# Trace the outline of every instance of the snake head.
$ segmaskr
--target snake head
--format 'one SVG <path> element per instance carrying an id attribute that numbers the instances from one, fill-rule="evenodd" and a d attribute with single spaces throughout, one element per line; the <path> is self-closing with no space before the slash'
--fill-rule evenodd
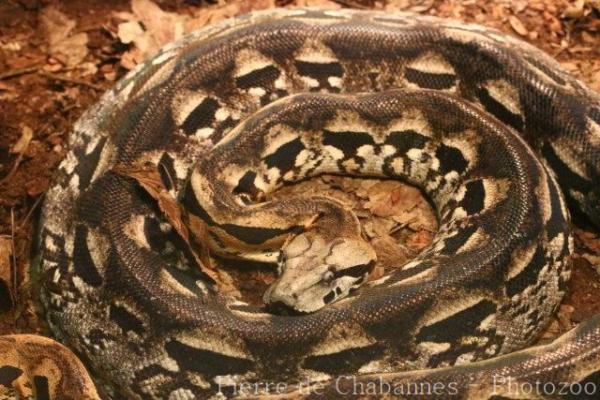
<path id="1" fill-rule="evenodd" d="M 296 312 L 305 313 L 317 311 L 327 304 L 347 296 L 351 290 L 358 287 L 366 280 L 376 261 L 376 255 L 372 247 L 360 237 L 340 237 L 327 240 L 323 235 L 313 231 L 306 231 L 294 237 L 283 246 L 279 258 L 278 264 L 280 275 L 277 281 L 265 292 L 264 302 L 272 306 L 283 306 Z"/>

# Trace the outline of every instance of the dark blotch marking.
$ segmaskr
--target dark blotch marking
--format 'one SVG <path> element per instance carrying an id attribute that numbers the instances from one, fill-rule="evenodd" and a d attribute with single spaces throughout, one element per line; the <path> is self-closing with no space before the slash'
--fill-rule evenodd
<path id="1" fill-rule="evenodd" d="M 50 395 L 49 391 L 48 378 L 44 376 L 37 375 L 33 377 L 34 391 L 36 400 L 50 400 Z"/>
<path id="2" fill-rule="evenodd" d="M 356 372 L 362 366 L 376 359 L 380 358 L 383 354 L 383 346 L 376 343 L 368 346 L 353 348 L 331 354 L 310 356 L 305 359 L 303 363 L 303 368 L 307 368 L 312 370 L 319 371 L 334 375 Z"/>
<path id="3" fill-rule="evenodd" d="M 351 131 L 335 132 L 324 130 L 323 135 L 323 145 L 330 145 L 335 147 L 343 152 L 346 159 L 351 157 L 355 157 L 358 149 L 362 146 L 367 145 L 375 145 L 374 141 L 371 135 L 365 132 L 355 132 Z"/>
<path id="4" fill-rule="evenodd" d="M 561 207 L 560 194 L 557 187 L 553 182 L 549 182 L 549 194 L 551 205 L 551 214 L 549 219 L 546 224 L 546 228 L 549 240 L 551 240 L 561 233 L 565 233 L 568 229 L 568 225 L 565 216 Z"/>
<path id="5" fill-rule="evenodd" d="M 253 368 L 253 362 L 249 359 L 233 357 L 206 350 L 194 348 L 176 340 L 173 340 L 166 343 L 165 348 L 170 357 L 174 359 L 182 370 L 191 371 L 199 373 L 207 376 L 211 376 L 231 374 L 244 374 Z"/>
<path id="6" fill-rule="evenodd" d="M 327 295 L 326 294 L 323 298 L 324 303 L 327 304 L 334 300 L 336 296 L 335 291 L 331 290 Z"/>
<path id="7" fill-rule="evenodd" d="M 464 172 L 468 165 L 467 161 L 460 150 L 454 147 L 449 146 L 442 144 L 436 149 L 436 156 L 440 162 L 440 171 L 443 175 L 451 171 L 457 171 L 459 174 Z"/>
<path id="8" fill-rule="evenodd" d="M 215 119 L 215 112 L 220 108 L 218 101 L 210 97 L 206 97 L 186 118 L 182 125 L 182 128 L 185 134 L 190 135 L 194 134 L 199 129 L 205 127 L 211 127 Z"/>
<path id="9" fill-rule="evenodd" d="M 466 191 L 465 195 L 463 199 L 460 203 L 460 206 L 466 211 L 468 215 L 472 215 L 480 212 L 484 209 L 485 189 L 482 180 L 477 180 L 475 181 L 471 181 L 466 184 Z"/>
<path id="10" fill-rule="evenodd" d="M 453 74 L 424 72 L 413 68 L 406 68 L 405 74 L 405 78 L 410 82 L 418 85 L 419 87 L 439 90 L 444 89 L 448 89 L 454 86 L 456 81 L 456 76 Z"/>
<path id="11" fill-rule="evenodd" d="M 366 274 L 370 273 L 374 265 L 374 262 L 370 262 L 372 263 L 358 265 L 343 269 L 337 270 L 334 272 L 333 277 L 335 279 L 342 277 L 347 276 L 358 278 Z"/>
<path id="12" fill-rule="evenodd" d="M 79 147 L 73 150 L 79 162 L 78 163 L 74 170 L 75 174 L 79 176 L 78 186 L 80 190 L 87 188 L 95 171 L 103 149 L 106 143 L 107 137 L 101 138 L 96 146 L 90 154 L 86 154 L 85 149 L 88 146 Z"/>
<path id="13" fill-rule="evenodd" d="M 332 88 L 328 81 L 328 77 L 342 77 L 344 72 L 342 65 L 338 62 L 322 63 L 317 63 L 302 61 L 295 61 L 295 66 L 299 75 L 306 76 L 315 79 L 319 82 L 319 87 L 325 87 Z M 318 88 L 314 88 L 311 90 L 318 90 Z"/>
<path id="14" fill-rule="evenodd" d="M 75 231 L 73 255 L 73 262 L 75 271 L 78 276 L 80 276 L 85 283 L 91 286 L 97 287 L 102 284 L 103 280 L 96 267 L 87 244 L 88 228 L 84 225 L 81 224 L 76 226 Z"/>
<path id="15" fill-rule="evenodd" d="M 163 153 L 163 154 L 158 164 L 158 169 L 162 182 L 167 190 L 172 190 L 176 181 L 176 174 L 174 166 L 174 159 L 167 153 Z"/>
<path id="16" fill-rule="evenodd" d="M 257 176 L 257 172 L 249 170 L 242 177 L 238 182 L 237 186 L 233 190 L 233 194 L 239 194 L 246 193 L 254 197 L 260 192 L 254 183 Z"/>
<path id="17" fill-rule="evenodd" d="M 12 382 L 24 373 L 21 369 L 9 365 L 5 365 L 0 367 L 0 384 L 8 388 L 12 387 Z"/>
<path id="18" fill-rule="evenodd" d="M 517 131 L 522 132 L 524 128 L 524 123 L 521 116 L 510 111 L 501 103 L 491 96 L 485 87 L 480 87 L 477 91 L 477 96 L 486 110 L 506 124 L 507 124 L 516 129 Z"/>
<path id="19" fill-rule="evenodd" d="M 249 227 L 231 224 L 224 224 L 219 226 L 226 232 L 232 236 L 248 244 L 258 245 L 263 243 L 270 239 L 289 233 L 298 232 L 302 228 L 295 226 L 287 229 L 269 228 L 265 228 Z"/>
<path id="20" fill-rule="evenodd" d="M 542 156 L 547 160 L 556 175 L 561 187 L 569 189 L 573 189 L 582 193 L 585 195 L 591 190 L 591 183 L 570 169 L 556 153 L 550 144 L 546 142 L 542 145 L 541 152 Z M 563 192 L 569 196 L 568 189 Z"/>
<path id="21" fill-rule="evenodd" d="M 461 230 L 456 234 L 444 240 L 444 247 L 442 250 L 442 254 L 447 255 L 454 255 L 458 249 L 464 245 L 477 230 L 477 226 L 470 226 Z"/>
<path id="22" fill-rule="evenodd" d="M 390 132 L 386 139 L 385 144 L 391 145 L 395 147 L 399 155 L 404 155 L 411 149 L 423 149 L 429 139 L 425 136 L 420 134 L 413 130 L 407 130 L 405 131 L 398 131 Z"/>
<path id="23" fill-rule="evenodd" d="M 250 72 L 244 75 L 240 76 L 235 79 L 237 86 L 242 89 L 249 89 L 255 87 L 260 87 L 266 89 L 273 85 L 273 82 L 280 76 L 281 72 L 274 65 L 268 65 L 264 67 Z"/>
<path id="24" fill-rule="evenodd" d="M 188 182 L 186 187 L 184 193 L 183 201 L 185 205 L 188 212 L 201 219 L 209 225 L 215 225 L 215 223 L 211 216 L 202 207 L 198 201 L 195 195 L 192 185 Z"/>
<path id="25" fill-rule="evenodd" d="M 508 281 L 506 285 L 507 295 L 511 297 L 523 291 L 527 287 L 535 284 L 538 280 L 539 273 L 546 263 L 543 249 L 538 246 L 531 260 L 523 270 L 517 275 Z"/>
<path id="26" fill-rule="evenodd" d="M 266 156 L 263 160 L 269 169 L 275 167 L 281 170 L 281 176 L 295 167 L 295 162 L 296 158 L 301 151 L 305 149 L 305 147 L 299 137 L 282 145 L 273 153 Z"/>
<path id="27" fill-rule="evenodd" d="M 139 334 L 143 333 L 144 330 L 142 321 L 140 320 L 133 314 L 125 308 L 115 304 L 111 304 L 109 314 L 110 319 L 114 320 L 124 331 L 132 331 Z"/>
<path id="28" fill-rule="evenodd" d="M 477 329 L 481 322 L 497 309 L 495 304 L 488 300 L 483 300 L 478 303 L 451 316 L 428 326 L 423 327 L 416 336 L 417 341 L 422 342 L 452 343 L 458 341 L 464 336 L 468 336 L 477 332 Z"/>
<path id="29" fill-rule="evenodd" d="M 600 125 L 600 108 L 594 107 L 592 107 L 589 112 L 589 116 L 596 124 Z"/>

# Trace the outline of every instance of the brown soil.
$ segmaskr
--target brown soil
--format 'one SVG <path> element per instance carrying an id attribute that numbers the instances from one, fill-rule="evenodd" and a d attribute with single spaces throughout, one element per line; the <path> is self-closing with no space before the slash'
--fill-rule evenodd
<path id="1" fill-rule="evenodd" d="M 38 0 L 6 0 L 0 3 L 0 334 L 44 331 L 32 305 L 36 283 L 28 274 L 34 231 L 44 193 L 50 185 L 56 168 L 68 149 L 68 135 L 75 120 L 139 59 L 148 54 L 138 48 L 144 37 L 139 37 L 130 44 L 121 43 L 120 23 L 132 19 L 130 0 L 95 1 L 91 0 L 52 1 Z M 186 29 L 242 12 L 277 5 L 345 6 L 402 10 L 449 17 L 491 26 L 524 38 L 558 58 L 565 67 L 600 92 L 600 2 L 591 0 L 582 2 L 580 8 L 572 6 L 565 0 L 520 0 L 488 2 L 456 0 L 400 0 L 387 2 L 371 0 L 265 0 L 221 1 L 215 6 L 201 0 L 154 1 L 168 13 L 163 25 L 145 21 L 146 35 L 164 36 L 160 30 L 184 17 Z M 431 211 L 405 186 L 394 183 L 325 177 L 286 190 L 290 192 L 301 192 L 318 188 L 353 205 L 361 218 L 370 239 L 381 255 L 393 253 L 394 259 L 411 257 L 428 243 L 433 229 Z M 600 266 L 600 240 L 595 233 L 577 230 L 578 245 L 570 291 L 555 322 L 545 337 L 552 337 L 600 311 L 599 278 L 593 264 Z M 261 292 L 273 279 L 272 272 L 259 267 L 243 273 L 233 262 L 223 262 L 225 274 L 245 299 L 260 303 Z M 61 25 L 48 25 L 48 18 L 56 20 L 56 14 L 43 16 L 48 9 L 58 10 L 76 25 L 65 37 L 56 42 Z M 61 40 L 69 45 L 57 50 Z"/>

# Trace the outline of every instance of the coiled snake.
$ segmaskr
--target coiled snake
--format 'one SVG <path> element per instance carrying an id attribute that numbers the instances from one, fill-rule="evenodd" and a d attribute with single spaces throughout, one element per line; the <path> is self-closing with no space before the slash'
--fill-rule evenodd
<path id="1" fill-rule="evenodd" d="M 277 9 L 243 16 L 206 28 L 168 46 L 122 80 L 79 120 L 55 185 L 46 196 L 40 235 L 40 269 L 45 277 L 42 298 L 50 326 L 57 338 L 75 352 L 92 373 L 103 398 L 197 399 L 263 395 L 296 398 L 380 397 L 411 398 L 552 398 L 600 383 L 600 317 L 596 317 L 545 346 L 525 349 L 544 327 L 562 299 L 568 279 L 572 243 L 563 194 L 574 211 L 600 226 L 600 98 L 561 69 L 556 62 L 530 45 L 490 29 L 422 16 L 371 12 Z M 431 245 L 415 259 L 383 278 L 366 282 L 377 256 L 362 237 L 356 216 L 342 204 L 327 197 L 310 195 L 278 201 L 262 201 L 263 195 L 291 182 L 324 173 L 399 178 L 422 188 L 437 210 L 440 227 Z M 98 398 L 85 372 L 60 345 L 45 339 L 18 335 L 0 339 L 0 348 L 12 351 L 0 362 L 0 390 L 29 377 L 39 398 Z M 277 263 L 281 276 L 264 296 L 274 313 L 225 298 L 196 264 L 195 251 L 204 245 L 221 256 Z M 137 181 L 121 170 L 147 164 L 158 170 L 166 192 L 183 205 L 191 248 Z"/>

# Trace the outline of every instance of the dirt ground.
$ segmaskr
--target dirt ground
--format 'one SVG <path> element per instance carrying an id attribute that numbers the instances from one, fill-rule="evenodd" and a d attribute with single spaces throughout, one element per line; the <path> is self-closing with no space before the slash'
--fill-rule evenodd
<path id="1" fill-rule="evenodd" d="M 556 57 L 565 67 L 600 93 L 600 0 L 483 1 L 471 0 L 335 0 L 245 0 L 239 1 L 177 0 L 112 0 L 99 2 L 92 0 L 51 1 L 41 0 L 1 0 L 0 5 L 0 334 L 19 332 L 45 332 L 44 324 L 37 316 L 33 303 L 38 282 L 28 276 L 33 239 L 41 203 L 59 163 L 68 150 L 68 134 L 77 118 L 126 72 L 165 43 L 188 31 L 230 16 L 253 10 L 281 6 L 306 6 L 372 8 L 437 15 L 491 26 L 529 41 Z M 395 182 L 329 177 L 323 177 L 283 190 L 275 196 L 318 189 L 353 205 L 383 264 L 376 273 L 381 273 L 394 262 L 411 257 L 428 244 L 436 228 L 435 216 L 417 190 Z M 571 288 L 556 319 L 544 337 L 551 338 L 600 311 L 600 240 L 597 233 L 576 228 L 577 247 Z M 215 260 L 223 269 L 222 278 L 233 294 L 258 303 L 263 290 L 274 278 L 271 271 L 260 268 L 241 273 L 234 262 Z"/>

